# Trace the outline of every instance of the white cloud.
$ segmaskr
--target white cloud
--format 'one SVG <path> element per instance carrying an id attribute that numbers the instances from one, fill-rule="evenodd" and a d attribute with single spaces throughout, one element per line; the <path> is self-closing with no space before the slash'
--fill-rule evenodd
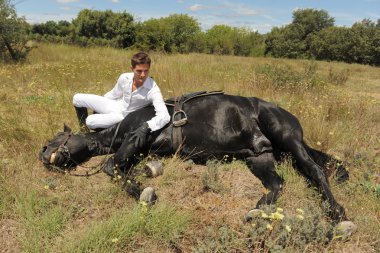
<path id="1" fill-rule="evenodd" d="M 197 11 L 206 9 L 209 8 L 203 5 L 197 4 L 196 4 L 190 7 L 191 12 L 192 11 Z"/>
<path id="2" fill-rule="evenodd" d="M 80 0 L 55 0 L 59 3 L 65 4 L 68 3 L 77 2 Z"/>
<path id="3" fill-rule="evenodd" d="M 181 3 L 180 4 L 184 3 L 184 0 L 177 0 L 177 3 Z"/>
<path id="4" fill-rule="evenodd" d="M 222 3 L 224 4 L 219 5 L 209 6 L 198 4 L 196 4 L 190 7 L 191 12 L 192 11 L 209 10 L 217 10 L 219 14 L 214 14 L 219 16 L 230 17 L 252 16 L 259 15 L 257 11 L 251 8 L 249 8 L 242 4 L 238 4 L 227 2 Z"/>
<path id="5" fill-rule="evenodd" d="M 111 0 L 112 3 L 119 3 L 119 0 Z"/>
<path id="6" fill-rule="evenodd" d="M 247 7 L 242 4 L 238 4 L 227 2 L 225 2 L 224 5 L 225 9 L 229 10 L 232 12 L 233 12 L 238 15 L 245 16 L 254 16 L 258 14 L 259 13 L 255 10 Z"/>

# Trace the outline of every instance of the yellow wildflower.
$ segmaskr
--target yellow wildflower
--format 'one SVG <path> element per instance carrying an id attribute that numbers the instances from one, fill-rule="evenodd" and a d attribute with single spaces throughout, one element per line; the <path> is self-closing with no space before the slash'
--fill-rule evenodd
<path id="1" fill-rule="evenodd" d="M 46 189 L 46 190 L 50 189 L 49 185 L 44 185 L 44 189 Z"/>
<path id="2" fill-rule="evenodd" d="M 287 232 L 291 232 L 291 227 L 289 225 L 285 225 L 285 229 Z"/>
<path id="3" fill-rule="evenodd" d="M 279 207 L 276 209 L 276 212 L 282 213 L 283 211 L 283 209 Z"/>
<path id="4" fill-rule="evenodd" d="M 285 216 L 282 214 L 278 212 L 276 212 L 272 214 L 271 217 L 273 219 L 278 220 L 282 220 Z"/>
<path id="5" fill-rule="evenodd" d="M 304 216 L 299 214 L 300 215 L 296 215 L 296 217 L 300 220 L 304 220 Z"/>
<path id="6" fill-rule="evenodd" d="M 269 218 L 269 216 L 264 212 L 262 212 L 261 215 L 262 218 Z"/>
<path id="7" fill-rule="evenodd" d="M 271 231 L 272 229 L 273 231 L 273 226 L 271 224 L 267 224 L 266 228 Z"/>
<path id="8" fill-rule="evenodd" d="M 114 238 L 110 241 L 113 243 L 116 243 L 120 240 L 118 238 Z"/>
<path id="9" fill-rule="evenodd" d="M 297 208 L 296 211 L 298 214 L 304 215 L 304 210 L 299 208 Z"/>

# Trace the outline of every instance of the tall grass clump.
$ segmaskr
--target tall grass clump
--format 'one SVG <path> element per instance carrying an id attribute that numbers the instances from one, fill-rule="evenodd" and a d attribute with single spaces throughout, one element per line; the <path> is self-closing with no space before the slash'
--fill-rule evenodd
<path id="1" fill-rule="evenodd" d="M 262 75 L 267 78 L 271 86 L 276 89 L 280 89 L 301 90 L 299 91 L 305 90 L 319 86 L 323 86 L 324 82 L 317 76 L 317 64 L 314 62 L 309 62 L 300 70 L 294 70 L 291 66 L 284 64 L 280 65 L 275 65 L 269 64 L 259 65 L 255 68 L 255 72 L 260 75 Z"/>
<path id="2" fill-rule="evenodd" d="M 151 208 L 142 203 L 134 207 L 123 208 L 115 212 L 107 220 L 94 222 L 78 235 L 74 235 L 69 241 L 65 241 L 60 247 L 61 252 L 115 252 L 136 251 L 141 247 L 140 243 L 146 244 L 148 241 L 151 246 L 155 250 L 155 245 L 159 245 L 162 249 L 169 248 L 173 244 L 179 243 L 182 234 L 187 227 L 190 220 L 189 214 L 180 211 L 174 207 L 170 207 L 165 205 L 159 204 Z"/>
<path id="3" fill-rule="evenodd" d="M 56 199 L 51 199 L 45 198 L 35 192 L 28 192 L 16 198 L 15 205 L 15 210 L 20 219 L 24 223 L 23 235 L 18 238 L 22 249 L 26 252 L 42 252 L 50 245 L 50 241 L 56 238 L 63 230 L 70 216 L 70 210 L 59 204 Z"/>
<path id="4" fill-rule="evenodd" d="M 344 69 L 340 71 L 335 71 L 331 68 L 329 69 L 328 78 L 328 82 L 329 82 L 336 85 L 345 85 L 347 82 L 348 81 L 350 72 L 349 69 Z"/>

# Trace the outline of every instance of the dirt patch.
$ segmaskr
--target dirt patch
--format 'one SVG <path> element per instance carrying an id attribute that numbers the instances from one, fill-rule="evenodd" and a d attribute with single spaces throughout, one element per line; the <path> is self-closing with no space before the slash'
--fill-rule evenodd
<path id="1" fill-rule="evenodd" d="M 208 236 L 206 227 L 213 228 L 213 231 L 217 231 L 219 227 L 225 226 L 234 231 L 240 231 L 242 227 L 246 225 L 245 218 L 248 211 L 255 207 L 256 203 L 261 197 L 264 189 L 260 181 L 251 173 L 247 167 L 240 165 L 235 168 L 229 164 L 227 169 L 221 166 L 218 170 L 217 190 L 210 190 L 205 189 L 203 179 L 208 167 L 196 165 L 186 166 L 185 163 L 179 163 L 175 169 L 171 168 L 165 168 L 164 175 L 153 179 L 149 179 L 144 182 L 144 186 L 151 186 L 155 189 L 160 202 L 171 203 L 177 207 L 191 214 L 194 219 L 190 228 L 186 233 L 185 239 L 183 242 L 184 252 L 190 251 L 200 238 L 207 238 Z M 171 174 L 178 173 L 179 177 L 167 182 L 165 173 Z"/>
<path id="2" fill-rule="evenodd" d="M 4 219 L 0 220 L 0 253 L 8 253 L 19 252 L 17 245 L 18 245 L 17 240 L 17 222 L 11 219 Z"/>

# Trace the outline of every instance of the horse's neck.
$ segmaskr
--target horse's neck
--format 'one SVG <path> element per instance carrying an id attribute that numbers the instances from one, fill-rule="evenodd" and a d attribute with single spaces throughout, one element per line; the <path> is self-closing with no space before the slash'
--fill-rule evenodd
<path id="1" fill-rule="evenodd" d="M 92 155 L 101 155 L 108 154 L 111 152 L 110 148 L 111 148 L 113 136 L 115 131 L 111 128 L 104 131 L 98 132 L 90 133 L 86 135 L 88 149 L 89 149 Z"/>

